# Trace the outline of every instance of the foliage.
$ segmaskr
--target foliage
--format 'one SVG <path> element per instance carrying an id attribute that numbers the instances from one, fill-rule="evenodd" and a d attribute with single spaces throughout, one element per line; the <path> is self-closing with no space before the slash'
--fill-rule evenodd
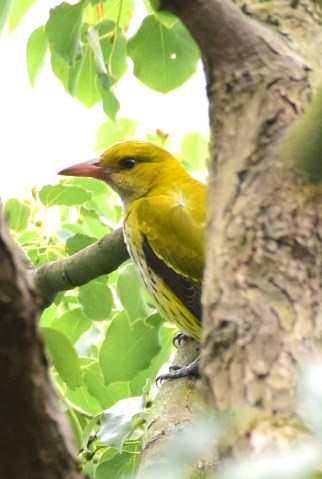
<path id="1" fill-rule="evenodd" d="M 31 84 L 35 85 L 37 76 L 44 63 L 47 52 L 50 53 L 52 69 L 54 73 L 63 84 L 67 92 L 89 107 L 101 102 L 105 112 L 110 118 L 115 119 L 120 105 L 114 91 L 117 83 L 127 70 L 129 59 L 133 62 L 135 75 L 148 87 L 159 92 L 165 93 L 180 86 L 194 74 L 199 58 L 199 50 L 184 26 L 176 17 L 167 13 L 158 12 L 148 1 L 145 3 L 148 15 L 133 34 L 128 34 L 135 11 L 135 0 L 80 0 L 72 4 L 63 1 L 50 10 L 49 18 L 45 25 L 39 26 L 30 36 L 27 47 L 27 66 Z M 0 7 L 0 32 L 8 18 L 10 31 L 14 29 L 36 0 L 5 0 Z"/>
<path id="2" fill-rule="evenodd" d="M 74 290 L 58 294 L 53 304 L 44 311 L 41 320 L 41 326 L 48 355 L 51 360 L 53 376 L 59 389 L 59 394 L 71 422 L 86 474 L 96 479 L 104 476 L 106 469 L 113 471 L 113 479 L 134 473 L 140 458 L 140 438 L 144 429 L 145 417 L 148 412 L 145 404 L 150 404 L 156 390 L 155 379 L 162 365 L 168 361 L 173 351 L 172 340 L 175 330 L 172 326 L 164 322 L 156 311 L 141 284 L 138 274 L 132 263 L 128 261 L 117 271 L 106 277 L 102 276 Z M 105 235 L 120 224 L 122 215 L 119 199 L 104 183 L 90 178 L 69 178 L 55 185 L 45 185 L 38 191 L 35 187 L 31 198 L 22 200 L 12 198 L 6 202 L 5 207 L 12 233 L 27 252 L 35 267 L 73 254 Z M 179 148 L 178 158 L 188 141 L 191 147 L 188 167 L 193 170 L 200 165 L 199 153 L 201 146 L 208 142 L 195 132 L 184 138 Z M 149 140 L 170 146 L 170 139 L 161 132 L 149 136 Z"/>

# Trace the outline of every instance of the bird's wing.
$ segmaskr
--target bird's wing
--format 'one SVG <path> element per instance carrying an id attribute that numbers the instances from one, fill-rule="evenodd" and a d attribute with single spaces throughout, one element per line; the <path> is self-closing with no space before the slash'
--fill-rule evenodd
<path id="1" fill-rule="evenodd" d="M 195 282 L 201 282 L 204 265 L 204 241 L 205 211 L 205 205 L 201 203 L 196 209 L 196 204 L 193 207 L 183 206 L 171 196 L 164 195 L 154 197 L 146 198 L 139 203 L 137 210 L 137 215 L 138 226 L 155 255 L 178 274 L 185 277 L 189 278 Z"/>
<path id="2" fill-rule="evenodd" d="M 202 314 L 201 297 L 201 283 L 179 274 L 164 261 L 157 256 L 146 237 L 144 235 L 143 242 L 143 252 L 146 262 L 158 277 L 162 278 L 163 281 L 192 314 L 201 321 Z"/>

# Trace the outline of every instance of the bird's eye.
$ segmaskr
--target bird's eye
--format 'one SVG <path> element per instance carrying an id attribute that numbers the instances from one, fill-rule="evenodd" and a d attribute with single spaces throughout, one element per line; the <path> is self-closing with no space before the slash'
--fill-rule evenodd
<path id="1" fill-rule="evenodd" d="M 121 160 L 121 164 L 124 169 L 132 169 L 137 163 L 137 162 L 134 158 L 126 157 L 128 158 L 124 158 Z"/>

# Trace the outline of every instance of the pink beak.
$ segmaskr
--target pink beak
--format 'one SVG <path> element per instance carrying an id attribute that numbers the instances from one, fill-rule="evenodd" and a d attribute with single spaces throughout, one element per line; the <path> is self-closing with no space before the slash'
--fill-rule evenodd
<path id="1" fill-rule="evenodd" d="M 72 166 L 66 168 L 57 173 L 59 175 L 74 176 L 87 177 L 91 177 L 107 181 L 109 179 L 110 175 L 113 171 L 112 169 L 104 168 L 100 165 L 100 159 L 93 159 L 88 161 L 76 164 Z"/>

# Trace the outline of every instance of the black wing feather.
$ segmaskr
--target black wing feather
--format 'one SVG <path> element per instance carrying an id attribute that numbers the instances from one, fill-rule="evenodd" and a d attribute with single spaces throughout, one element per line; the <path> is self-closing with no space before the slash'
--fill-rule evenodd
<path id="1" fill-rule="evenodd" d="M 143 251 L 147 264 L 152 270 L 156 274 L 160 277 L 180 300 L 189 311 L 201 322 L 202 315 L 201 296 L 201 284 L 193 281 L 186 277 L 179 274 L 170 267 L 156 255 L 145 235 L 143 241 Z"/>

